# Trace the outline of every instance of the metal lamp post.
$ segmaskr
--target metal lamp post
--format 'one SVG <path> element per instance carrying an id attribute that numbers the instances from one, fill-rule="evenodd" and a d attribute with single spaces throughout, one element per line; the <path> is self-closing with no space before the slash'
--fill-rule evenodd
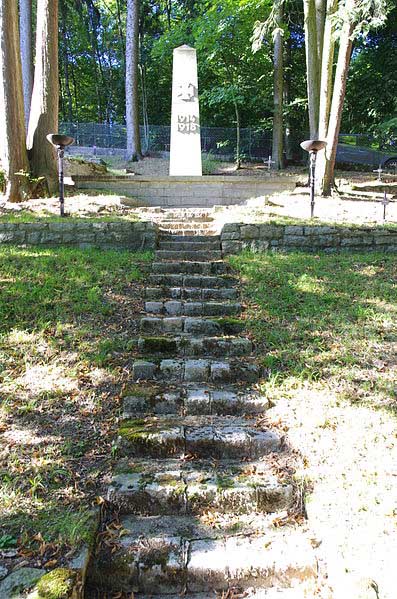
<path id="1" fill-rule="evenodd" d="M 311 212 L 311 219 L 314 215 L 315 195 L 315 171 L 317 152 L 325 148 L 327 144 L 327 142 L 320 140 L 308 140 L 301 143 L 300 145 L 305 151 L 309 152 L 310 158 L 310 190 Z"/>
<path id="2" fill-rule="evenodd" d="M 64 157 L 64 151 L 65 147 L 69 146 L 74 143 L 75 139 L 67 135 L 53 134 L 47 135 L 47 140 L 56 148 L 58 157 L 59 186 L 60 216 L 65 218 L 64 205 L 64 165 L 63 161 Z"/>

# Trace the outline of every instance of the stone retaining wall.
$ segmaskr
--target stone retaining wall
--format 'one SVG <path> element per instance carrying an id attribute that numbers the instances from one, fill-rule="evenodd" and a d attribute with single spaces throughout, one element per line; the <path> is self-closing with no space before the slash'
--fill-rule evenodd
<path id="1" fill-rule="evenodd" d="M 129 205 L 128 198 L 132 198 L 136 201 L 132 205 L 156 206 L 185 208 L 192 207 L 210 207 L 216 205 L 225 205 L 238 204 L 251 198 L 263 197 L 286 191 L 292 191 L 296 185 L 296 176 L 271 175 L 261 178 L 257 177 L 235 176 L 210 176 L 194 177 L 119 175 L 109 174 L 105 176 L 74 176 L 73 181 L 77 190 L 82 190 L 88 193 L 93 190 L 125 196 L 125 204 Z"/>
<path id="2" fill-rule="evenodd" d="M 96 247 L 104 249 L 152 250 L 156 248 L 157 238 L 157 229 L 152 223 L 144 222 L 101 222 L 76 221 L 72 222 L 59 222 L 17 223 L 0 223 L 0 244 L 59 246 L 63 245 L 82 248 L 91 247 Z"/>
<path id="3" fill-rule="evenodd" d="M 397 228 L 384 226 L 374 227 L 365 226 L 357 227 L 317 225 L 291 225 L 231 223 L 224 226 L 221 235 L 222 250 L 226 254 L 237 253 L 244 249 L 282 251 L 295 250 L 333 252 L 348 251 L 374 251 L 397 252 Z"/>

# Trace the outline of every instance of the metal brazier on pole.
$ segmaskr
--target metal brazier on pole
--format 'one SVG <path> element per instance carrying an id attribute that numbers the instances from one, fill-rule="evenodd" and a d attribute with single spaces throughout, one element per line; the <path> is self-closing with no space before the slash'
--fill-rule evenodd
<path id="1" fill-rule="evenodd" d="M 315 171 L 317 152 L 325 148 L 327 144 L 327 141 L 317 140 L 306 140 L 300 144 L 303 149 L 309 153 L 310 157 L 310 192 L 311 214 L 312 219 L 314 215 L 315 195 Z"/>
<path id="2" fill-rule="evenodd" d="M 54 134 L 47 135 L 47 140 L 57 149 L 58 159 L 59 185 L 60 216 L 65 218 L 64 203 L 64 167 L 63 163 L 64 155 L 64 151 L 65 147 L 72 145 L 74 142 L 74 138 L 66 135 Z"/>

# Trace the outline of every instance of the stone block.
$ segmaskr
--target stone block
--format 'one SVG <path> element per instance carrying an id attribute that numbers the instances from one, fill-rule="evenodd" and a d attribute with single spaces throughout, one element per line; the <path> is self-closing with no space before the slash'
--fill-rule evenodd
<path id="1" fill-rule="evenodd" d="M 221 234 L 222 237 L 224 233 L 237 232 L 239 233 L 240 232 L 240 228 L 242 225 L 242 223 L 227 223 L 223 226 Z"/>
<path id="2" fill-rule="evenodd" d="M 133 369 L 133 374 L 134 380 L 145 379 L 150 379 L 154 377 L 157 367 L 155 363 L 141 360 L 134 362 Z"/>
<path id="3" fill-rule="evenodd" d="M 217 383 L 223 382 L 223 383 L 231 381 L 231 373 L 230 364 L 223 362 L 213 362 L 211 365 L 211 381 Z"/>
<path id="4" fill-rule="evenodd" d="M 237 254 L 241 251 L 242 247 L 242 243 L 239 241 L 222 241 L 222 250 L 224 254 Z"/>
<path id="5" fill-rule="evenodd" d="M 260 238 L 267 239 L 279 239 L 283 237 L 284 233 L 284 226 L 280 225 L 279 226 L 275 225 L 261 224 L 259 227 L 259 232 Z"/>
<path id="6" fill-rule="evenodd" d="M 209 362 L 206 360 L 187 360 L 185 366 L 184 380 L 187 382 L 199 382 L 208 380 L 210 368 L 209 367 Z"/>
<path id="7" fill-rule="evenodd" d="M 171 317 L 167 318 L 163 318 L 163 329 L 164 333 L 170 333 L 181 332 L 183 327 L 183 319 L 178 317 Z"/>
<path id="8" fill-rule="evenodd" d="M 286 235 L 299 236 L 303 236 L 304 234 L 304 227 L 296 225 L 287 225 L 289 226 L 285 226 L 284 234 Z"/>
<path id="9" fill-rule="evenodd" d="M 30 232 L 27 232 L 26 235 L 26 243 L 34 245 L 40 243 L 42 234 L 40 231 L 34 231 Z"/>
<path id="10" fill-rule="evenodd" d="M 180 379 L 182 376 L 184 364 L 183 361 L 170 359 L 162 360 L 160 364 L 160 370 L 163 376 L 168 377 L 174 379 Z"/>
<path id="11" fill-rule="evenodd" d="M 233 232 L 228 232 L 222 233 L 222 237 L 221 238 L 222 242 L 227 241 L 235 241 L 240 239 L 240 231 L 237 231 Z"/>
<path id="12" fill-rule="evenodd" d="M 50 222 L 48 225 L 48 229 L 51 231 L 59 233 L 68 232 L 69 232 L 75 229 L 76 227 L 75 223 L 61 222 Z"/>
<path id="13" fill-rule="evenodd" d="M 293 235 L 289 234 L 291 235 L 285 235 L 283 241 L 283 245 L 287 246 L 302 247 L 306 247 L 311 245 L 311 239 L 302 235 L 301 236 L 297 235 Z"/>
<path id="14" fill-rule="evenodd" d="M 181 314 L 183 306 L 182 302 L 178 301 L 168 301 L 164 303 L 164 307 L 167 314 L 171 316 L 177 316 Z"/>
<path id="15" fill-rule="evenodd" d="M 249 239 L 255 239 L 259 237 L 259 227 L 255 225 L 243 225 L 241 228 L 241 238 L 242 240 Z"/>

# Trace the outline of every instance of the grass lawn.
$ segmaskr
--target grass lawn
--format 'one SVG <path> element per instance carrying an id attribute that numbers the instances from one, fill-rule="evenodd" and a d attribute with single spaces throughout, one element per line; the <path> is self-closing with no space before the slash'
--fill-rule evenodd
<path id="1" fill-rule="evenodd" d="M 258 356 L 266 372 L 263 389 L 274 406 L 267 417 L 287 431 L 290 443 L 303 454 L 303 466 L 297 477 L 312 489 L 307 501 L 309 524 L 322 542 L 319 549 L 326 561 L 332 561 L 332 585 L 341 585 L 346 597 L 373 597 L 368 590 L 378 588 L 380 598 L 391 599 L 395 597 L 394 565 L 397 558 L 397 296 L 397 260 L 393 255 L 356 254 L 328 255 L 246 253 L 229 259 L 244 281 L 243 292 L 247 305 L 245 316 L 249 334 L 256 340 Z"/>
<path id="2" fill-rule="evenodd" d="M 19 560 L 36 566 L 45 565 L 52 567 L 61 562 L 70 548 L 75 549 L 93 533 L 92 509 L 104 478 L 109 473 L 114 435 L 125 366 L 131 358 L 131 341 L 135 335 L 134 315 L 140 310 L 141 282 L 150 254 L 60 248 L 52 249 L 32 248 L 26 249 L 2 246 L 0 250 L 0 552 L 12 556 L 12 570 Z"/>

